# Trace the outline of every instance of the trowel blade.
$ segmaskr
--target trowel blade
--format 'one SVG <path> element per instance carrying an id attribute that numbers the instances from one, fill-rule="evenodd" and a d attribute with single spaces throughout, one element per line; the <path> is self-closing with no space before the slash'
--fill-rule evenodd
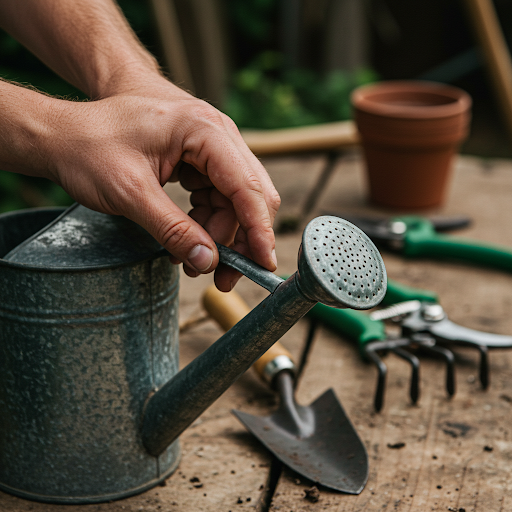
<path id="1" fill-rule="evenodd" d="M 300 437 L 283 427 L 287 423 L 280 410 L 270 416 L 264 417 L 255 416 L 239 411 L 232 411 L 245 427 L 252 433 L 281 461 L 299 474 L 320 485 L 339 491 L 352 494 L 359 494 L 363 489 L 367 481 L 369 472 L 368 455 L 365 447 L 331 388 L 308 407 L 298 406 L 308 417 L 312 418 L 312 433 L 306 437 Z"/>

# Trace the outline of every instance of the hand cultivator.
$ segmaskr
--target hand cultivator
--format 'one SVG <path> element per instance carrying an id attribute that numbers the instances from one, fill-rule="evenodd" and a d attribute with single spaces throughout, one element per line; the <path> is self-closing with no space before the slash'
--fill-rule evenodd
<path id="1" fill-rule="evenodd" d="M 390 351 L 405 360 L 411 365 L 410 395 L 412 402 L 416 403 L 419 397 L 419 361 L 415 353 L 429 353 L 444 359 L 446 366 L 446 391 L 451 397 L 455 392 L 455 376 L 453 347 L 460 346 L 475 348 L 479 353 L 479 376 L 482 387 L 486 389 L 489 383 L 488 350 L 496 348 L 512 348 L 512 336 L 499 335 L 473 330 L 456 324 L 448 319 L 435 294 L 428 291 L 410 288 L 389 280 L 387 293 L 382 303 L 389 307 L 370 313 L 369 315 L 347 310 L 338 310 L 320 305 L 314 307 L 308 314 L 311 324 L 307 344 L 311 344 L 318 324 L 322 323 L 357 343 L 362 356 L 377 366 L 378 378 L 374 401 L 375 410 L 379 411 L 383 407 L 387 369 L 380 355 Z M 467 219 L 445 220 L 431 222 L 423 218 L 410 216 L 378 221 L 349 217 L 350 221 L 358 226 L 379 245 L 401 252 L 407 256 L 424 256 L 438 258 L 454 258 L 468 262 L 512 272 L 512 251 L 508 248 L 486 245 L 472 241 L 437 234 L 437 230 L 454 229 L 468 224 Z M 388 336 L 385 327 L 384 320 L 392 320 L 400 327 L 399 336 Z"/>

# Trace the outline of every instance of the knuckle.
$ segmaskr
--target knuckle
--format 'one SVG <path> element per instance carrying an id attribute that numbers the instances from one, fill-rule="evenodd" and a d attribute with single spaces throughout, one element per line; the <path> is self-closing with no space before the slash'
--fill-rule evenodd
<path id="1" fill-rule="evenodd" d="M 248 173 L 245 180 L 246 186 L 249 190 L 263 196 L 263 187 L 261 182 L 258 178 L 257 176 L 252 173 Z"/>
<path id="2" fill-rule="evenodd" d="M 197 100 L 192 104 L 187 105 L 187 109 L 182 112 L 182 121 L 184 139 L 183 140 L 183 149 L 197 152 L 197 149 L 206 145 L 208 141 L 220 141 L 226 131 L 226 127 L 223 118 L 223 114 L 212 106 L 201 100 Z"/>
<path id="3" fill-rule="evenodd" d="M 270 208 L 277 212 L 281 204 L 281 198 L 279 194 L 276 190 L 274 190 L 270 193 L 270 197 L 268 203 Z"/>
<path id="4" fill-rule="evenodd" d="M 251 227 L 246 231 L 246 235 L 248 240 L 251 247 L 266 247 L 269 240 L 273 240 L 275 236 L 274 230 L 270 224 L 266 223 L 259 223 Z"/>
<path id="5" fill-rule="evenodd" d="M 197 100 L 191 108 L 190 113 L 196 120 L 201 120 L 208 123 L 212 124 L 215 126 L 222 126 L 223 124 L 222 113 L 207 103 L 201 100 Z"/>
<path id="6" fill-rule="evenodd" d="M 227 130 L 238 135 L 240 134 L 238 127 L 234 121 L 228 116 L 222 113 L 221 114 L 221 118 Z"/>
<path id="7" fill-rule="evenodd" d="M 158 239 L 163 246 L 167 248 L 172 248 L 172 253 L 180 253 L 188 238 L 188 234 L 190 230 L 190 226 L 185 219 L 178 220 L 171 218 L 162 219 L 160 224 L 157 228 L 157 233 Z"/>
<path id="8" fill-rule="evenodd" d="M 271 225 L 265 225 L 261 227 L 261 231 L 260 232 L 265 240 L 268 240 L 274 237 L 274 231 Z"/>

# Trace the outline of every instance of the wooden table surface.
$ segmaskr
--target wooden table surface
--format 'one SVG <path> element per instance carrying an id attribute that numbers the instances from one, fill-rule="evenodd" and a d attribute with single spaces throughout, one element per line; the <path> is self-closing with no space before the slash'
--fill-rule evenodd
<path id="1" fill-rule="evenodd" d="M 349 342 L 322 328 L 315 340 L 297 390 L 297 400 L 306 405 L 332 386 L 367 448 L 370 461 L 370 476 L 364 491 L 356 497 L 319 488 L 318 501 L 309 500 L 305 491 L 313 485 L 280 465 L 244 429 L 229 411 L 234 408 L 258 415 L 267 415 L 276 405 L 275 396 L 249 370 L 181 436 L 183 454 L 179 469 L 163 485 L 135 497 L 110 503 L 81 506 L 59 506 L 31 502 L 0 493 L 0 511 L 25 512 L 110 512 L 227 511 L 249 510 L 278 512 L 328 511 L 512 511 L 512 352 L 497 350 L 490 353 L 491 383 L 487 392 L 479 388 L 476 350 L 457 350 L 455 397 L 448 399 L 444 386 L 445 368 L 440 361 L 421 357 L 421 396 L 417 405 L 411 405 L 408 395 L 410 372 L 408 365 L 391 354 L 384 358 L 389 370 L 384 410 L 377 415 L 371 406 L 376 382 L 376 369 L 361 361 Z M 408 285 L 434 290 L 451 319 L 461 325 L 494 333 L 512 333 L 512 275 L 453 263 L 409 260 L 383 253 L 389 277 Z M 456 164 L 449 198 L 445 207 L 427 214 L 464 214 L 472 217 L 473 225 L 457 235 L 512 247 L 512 162 L 460 156 Z M 340 160 L 337 170 L 318 204 L 317 214 L 326 212 L 386 214 L 366 205 L 363 166 L 357 154 Z M 271 159 L 265 163 L 284 201 L 278 220 L 297 213 L 309 187 L 322 167 L 322 157 Z M 181 362 L 182 366 L 216 340 L 221 332 L 210 320 L 181 335 Z M 212 280 L 211 275 L 192 279 L 182 276 L 180 315 L 183 320 L 200 311 L 200 293 Z M 301 233 L 278 235 L 279 274 L 295 272 Z M 301 357 L 307 325 L 301 320 L 281 341 L 297 358 Z M 236 288 L 252 307 L 267 293 L 244 278 Z M 185 195 L 173 186 L 167 191 L 183 208 L 187 208 Z"/>

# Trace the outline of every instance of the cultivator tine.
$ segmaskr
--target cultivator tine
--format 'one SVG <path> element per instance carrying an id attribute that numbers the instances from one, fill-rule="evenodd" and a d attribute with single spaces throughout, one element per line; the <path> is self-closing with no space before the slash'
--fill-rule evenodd
<path id="1" fill-rule="evenodd" d="M 366 355 L 371 362 L 374 363 L 377 368 L 378 372 L 377 385 L 374 398 L 374 408 L 378 413 L 382 409 L 384 402 L 384 396 L 386 380 L 387 371 L 387 367 L 379 356 L 375 351 L 370 349 L 365 351 Z"/>
<path id="2" fill-rule="evenodd" d="M 489 368 L 488 347 L 481 345 L 475 345 L 480 352 L 479 375 L 480 381 L 483 389 L 486 390 L 489 385 Z"/>
<path id="3" fill-rule="evenodd" d="M 378 354 L 380 352 L 391 351 L 401 358 L 407 361 L 411 366 L 412 372 L 411 377 L 410 394 L 412 402 L 416 403 L 419 397 L 419 367 L 420 363 L 417 357 L 400 347 L 405 347 L 409 346 L 411 342 L 408 338 L 398 338 L 368 343 L 364 348 L 364 352 L 368 359 L 377 367 L 378 375 L 377 386 L 374 399 L 374 406 L 377 413 L 383 408 L 387 368 Z"/>
<path id="4" fill-rule="evenodd" d="M 482 389 L 486 390 L 490 383 L 489 355 L 489 349 L 487 346 L 474 343 L 475 342 L 461 342 L 457 343 L 452 343 L 453 346 L 457 346 L 475 348 L 479 353 L 479 378 L 482 388 Z M 446 347 L 441 347 L 438 343 L 435 346 L 436 351 L 441 350 L 447 350 L 450 352 Z M 428 347 L 429 350 L 435 347 Z M 453 362 L 449 364 L 454 364 Z M 453 358 L 453 352 L 452 355 Z"/>
<path id="5" fill-rule="evenodd" d="M 382 358 L 386 352 L 392 352 L 411 365 L 411 375 L 409 392 L 413 405 L 418 401 L 420 393 L 419 369 L 420 361 L 417 356 L 423 353 L 430 354 L 442 360 L 446 367 L 445 389 L 450 398 L 456 392 L 454 347 L 471 347 L 479 351 L 479 379 L 483 390 L 488 388 L 490 379 L 489 356 L 488 349 L 505 348 L 512 348 L 512 336 L 494 334 L 477 331 L 455 324 L 449 320 L 440 304 L 426 301 L 412 300 L 394 304 L 390 307 L 375 311 L 367 315 L 343 314 L 343 309 L 327 314 L 325 310 L 320 311 L 316 319 L 319 323 L 324 322 L 334 330 L 356 341 L 365 359 L 376 366 L 378 374 L 374 402 L 375 411 L 383 409 L 388 369 Z M 401 332 L 400 338 L 386 331 L 384 320 L 392 320 L 399 325 Z M 306 348 L 311 346 L 317 324 L 312 320 L 306 342 Z"/>
<path id="6" fill-rule="evenodd" d="M 419 396 L 419 367 L 420 363 L 418 358 L 414 355 L 407 351 L 399 347 L 391 348 L 391 351 L 401 358 L 407 361 L 411 366 L 410 396 L 413 404 L 417 403 Z"/>
<path id="7" fill-rule="evenodd" d="M 426 346 L 422 345 L 421 348 L 424 351 L 440 357 L 445 360 L 446 366 L 446 389 L 449 396 L 452 397 L 455 393 L 455 357 L 452 351 L 444 347 L 436 345 Z"/>

